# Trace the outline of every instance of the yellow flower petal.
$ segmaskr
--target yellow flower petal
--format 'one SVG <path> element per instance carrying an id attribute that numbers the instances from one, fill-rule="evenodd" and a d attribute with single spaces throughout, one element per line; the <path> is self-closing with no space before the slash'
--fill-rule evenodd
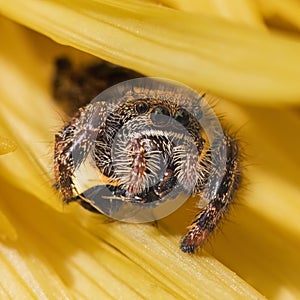
<path id="1" fill-rule="evenodd" d="M 283 24 L 287 27 L 291 27 L 299 31 L 300 27 L 299 12 L 300 14 L 300 5 L 298 1 L 294 0 L 279 1 L 263 0 L 257 0 L 258 3 L 263 14 L 269 21 L 269 22 L 273 23 L 278 26 Z"/>
<path id="2" fill-rule="evenodd" d="M 15 143 L 11 140 L 5 137 L 1 137 L 0 135 L 0 155 L 7 154 L 7 153 L 15 151 L 16 147 L 17 147 Z"/>
<path id="3" fill-rule="evenodd" d="M 300 74 L 299 64 L 300 60 L 300 43 L 297 38 L 261 31 L 213 18 L 193 15 L 139 2 L 131 1 L 122 2 L 114 1 L 84 1 L 80 0 L 72 1 L 72 8 L 66 3 L 62 1 L 47 2 L 43 1 L 29 0 L 25 2 L 20 0 L 2 3 L 1 12 L 13 19 L 50 37 L 57 41 L 77 48 L 123 66 L 132 68 L 147 75 L 152 75 L 166 77 L 180 81 L 194 87 L 200 87 L 205 90 L 236 101 L 246 101 L 252 103 L 277 104 L 299 103 L 300 95 L 300 88 L 298 81 Z"/>
<path id="4" fill-rule="evenodd" d="M 212 16 L 217 16 L 231 21 L 237 23 L 246 24 L 259 29 L 263 29 L 266 28 L 261 15 L 259 13 L 259 8 L 257 4 L 253 1 L 249 0 L 242 0 L 238 1 L 232 0 L 189 0 L 185 1 L 175 0 L 165 0 L 161 2 L 170 7 L 195 14 L 195 13 Z"/>
<path id="5" fill-rule="evenodd" d="M 3 240 L 16 240 L 17 238 L 17 234 L 14 227 L 10 222 L 4 213 L 0 210 L 0 225 L 1 223 L 0 232 L 0 239 Z"/>

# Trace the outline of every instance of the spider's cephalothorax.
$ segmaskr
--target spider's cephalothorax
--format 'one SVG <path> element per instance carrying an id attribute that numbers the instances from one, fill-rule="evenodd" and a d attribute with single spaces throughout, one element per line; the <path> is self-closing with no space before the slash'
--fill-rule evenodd
<path id="1" fill-rule="evenodd" d="M 188 195 L 200 195 L 204 200 L 205 206 L 198 214 L 181 243 L 181 249 L 185 252 L 193 253 L 197 247 L 201 246 L 217 225 L 227 211 L 240 182 L 238 150 L 237 143 L 223 131 L 211 110 L 205 103 L 204 96 L 172 84 L 158 81 L 149 79 L 138 79 L 120 86 L 109 92 L 101 94 L 85 107 L 79 110 L 78 114 L 55 136 L 55 171 L 56 185 L 63 195 L 65 202 L 77 201 L 88 210 L 106 214 L 113 202 L 114 210 L 118 211 L 123 203 L 128 203 L 134 207 L 157 206 L 164 202 L 171 201 L 181 193 Z M 87 177 L 92 173 L 91 180 Z M 85 181 L 85 186 L 81 181 Z"/>

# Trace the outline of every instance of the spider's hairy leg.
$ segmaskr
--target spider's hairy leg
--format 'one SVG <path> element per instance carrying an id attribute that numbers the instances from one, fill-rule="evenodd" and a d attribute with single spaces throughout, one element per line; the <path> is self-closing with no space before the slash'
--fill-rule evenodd
<path id="1" fill-rule="evenodd" d="M 73 180 L 74 172 L 86 157 L 89 150 L 92 146 L 90 142 L 90 137 L 94 130 L 97 130 L 90 120 L 92 107 L 89 104 L 84 110 L 82 107 L 66 126 L 55 135 L 54 158 L 55 187 L 60 190 L 64 198 L 64 202 L 67 203 L 78 200 L 78 195 L 74 195 L 75 190 Z M 86 124 L 90 124 L 89 128 Z"/>
<path id="2" fill-rule="evenodd" d="M 72 155 L 70 150 L 72 146 L 72 141 L 74 137 L 74 131 L 72 127 L 72 120 L 66 127 L 61 130 L 55 135 L 54 158 L 54 163 L 55 185 L 56 189 L 60 190 L 64 198 L 64 202 L 68 203 L 75 200 L 73 198 L 72 177 L 74 166 Z"/>
<path id="3" fill-rule="evenodd" d="M 208 193 L 204 192 L 202 196 L 207 198 L 204 200 L 207 204 L 200 213 L 197 214 L 192 224 L 188 227 L 188 231 L 181 241 L 180 247 L 183 252 L 194 253 L 197 248 L 202 246 L 209 236 L 214 230 L 227 212 L 236 192 L 239 187 L 241 179 L 240 170 L 239 150 L 237 142 L 226 134 L 221 145 L 226 151 L 226 170 L 219 186 L 215 194 L 212 199 L 209 191 L 214 191 L 216 182 L 217 181 L 208 179 L 205 188 Z M 218 173 L 216 164 L 212 164 L 210 174 Z"/>

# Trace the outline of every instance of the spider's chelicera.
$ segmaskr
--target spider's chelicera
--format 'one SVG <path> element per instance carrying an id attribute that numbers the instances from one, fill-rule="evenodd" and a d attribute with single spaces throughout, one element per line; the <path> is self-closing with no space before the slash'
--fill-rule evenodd
<path id="1" fill-rule="evenodd" d="M 213 111 L 206 101 L 205 94 L 199 94 L 193 90 L 176 82 L 150 78 L 139 78 L 118 84 L 104 91 L 89 104 L 79 110 L 75 116 L 55 137 L 55 152 L 54 163 L 56 186 L 61 192 L 66 203 L 77 201 L 84 207 L 92 211 L 105 214 L 119 220 L 131 222 L 149 222 L 163 217 L 171 213 L 180 206 L 192 195 L 198 195 L 204 205 L 196 216 L 180 244 L 182 251 L 192 253 L 205 242 L 228 210 L 240 182 L 240 169 L 238 145 L 234 139 L 224 131 Z"/>

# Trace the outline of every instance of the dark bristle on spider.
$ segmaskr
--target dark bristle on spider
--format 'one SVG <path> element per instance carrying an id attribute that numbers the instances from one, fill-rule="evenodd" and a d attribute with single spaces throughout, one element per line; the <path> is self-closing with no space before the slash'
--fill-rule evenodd
<path id="1" fill-rule="evenodd" d="M 180 243 L 180 248 L 183 252 L 194 253 L 206 241 L 229 210 L 241 182 L 241 162 L 238 142 L 221 124 L 207 101 L 209 97 L 204 93 L 199 93 L 186 86 L 171 80 L 144 77 L 140 74 L 102 61 L 76 66 L 66 57 L 59 57 L 56 62 L 56 69 L 53 81 L 53 95 L 60 108 L 70 117 L 62 129 L 55 134 L 54 159 L 55 186 L 61 193 L 65 203 L 77 202 L 86 209 L 122 221 L 140 223 L 154 221 L 170 214 L 184 203 L 191 195 L 199 199 L 198 212 Z"/>

